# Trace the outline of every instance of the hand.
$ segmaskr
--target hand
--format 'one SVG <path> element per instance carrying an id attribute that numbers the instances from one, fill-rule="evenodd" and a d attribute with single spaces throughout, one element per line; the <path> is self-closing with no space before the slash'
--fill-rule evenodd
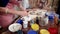
<path id="1" fill-rule="evenodd" d="M 2 12 L 6 10 L 2 7 L 0 7 L 0 12 Z"/>
<path id="2" fill-rule="evenodd" d="M 0 8 L 0 12 L 7 13 L 7 9 L 9 8 L 1 7 Z"/>
<path id="3" fill-rule="evenodd" d="M 28 14 L 28 12 L 26 11 L 22 11 L 20 15 L 23 16 L 27 16 Z"/>

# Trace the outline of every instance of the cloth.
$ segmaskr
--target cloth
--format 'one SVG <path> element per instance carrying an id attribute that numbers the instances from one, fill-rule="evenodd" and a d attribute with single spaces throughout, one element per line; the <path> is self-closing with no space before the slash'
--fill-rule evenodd
<path id="1" fill-rule="evenodd" d="M 0 13 L 0 26 L 5 27 L 6 27 L 11 24 L 14 18 L 13 19 L 14 15 L 12 14 L 8 14 Z M 7 8 L 17 10 L 15 9 L 14 8 L 14 4 L 8 3 L 6 6 Z"/>
<path id="2" fill-rule="evenodd" d="M 0 16 L 0 26 L 5 27 L 6 27 L 10 24 L 12 23 L 13 19 L 13 15 L 11 14 L 7 14 L 1 13 Z M 10 4 L 8 3 L 6 7 L 10 9 L 14 8 L 13 7 L 12 4 Z"/>
<path id="3" fill-rule="evenodd" d="M 0 7 L 4 7 L 8 4 L 9 0 L 0 0 Z"/>
<path id="4" fill-rule="evenodd" d="M 23 7 L 26 9 L 27 8 L 29 8 L 29 0 L 22 0 Z"/>

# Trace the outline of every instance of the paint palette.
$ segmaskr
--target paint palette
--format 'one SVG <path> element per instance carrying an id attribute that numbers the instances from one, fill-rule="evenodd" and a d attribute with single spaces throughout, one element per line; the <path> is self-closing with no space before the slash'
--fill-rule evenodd
<path id="1" fill-rule="evenodd" d="M 40 10 L 38 9 L 34 11 L 29 11 L 28 14 L 31 15 L 36 15 L 40 17 L 41 17 L 45 16 L 45 12 L 46 14 L 47 10 L 41 10 L 43 9 Z"/>

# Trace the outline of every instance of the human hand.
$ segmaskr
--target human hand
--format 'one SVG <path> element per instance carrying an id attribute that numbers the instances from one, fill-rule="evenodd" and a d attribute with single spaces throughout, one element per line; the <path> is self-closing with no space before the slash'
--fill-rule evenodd
<path id="1" fill-rule="evenodd" d="M 8 8 L 0 7 L 0 12 L 4 12 L 5 14 L 5 12 L 7 9 Z"/>
<path id="2" fill-rule="evenodd" d="M 28 16 L 28 12 L 27 11 L 23 11 L 19 14 L 22 16 Z"/>
<path id="3" fill-rule="evenodd" d="M 50 10 L 50 8 L 46 6 L 42 9 L 49 10 Z"/>
<path id="4" fill-rule="evenodd" d="M 3 8 L 3 7 L 0 7 L 0 12 L 5 10 Z"/>

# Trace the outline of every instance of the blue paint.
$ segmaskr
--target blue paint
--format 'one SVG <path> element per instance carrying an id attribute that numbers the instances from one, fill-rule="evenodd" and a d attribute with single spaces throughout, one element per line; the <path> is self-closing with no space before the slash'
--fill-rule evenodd
<path id="1" fill-rule="evenodd" d="M 52 15 L 48 16 L 48 19 L 51 21 L 55 20 L 54 19 L 54 17 L 55 16 Z"/>
<path id="2" fill-rule="evenodd" d="M 44 15 L 49 17 L 47 18 L 51 21 L 55 19 L 54 18 L 55 13 L 53 12 L 49 12 Z"/>
<path id="3" fill-rule="evenodd" d="M 26 33 L 29 34 L 37 34 L 39 33 L 33 30 L 30 30 Z"/>
<path id="4" fill-rule="evenodd" d="M 48 16 L 47 12 L 46 14 L 45 12 L 45 16 Z"/>
<path id="5" fill-rule="evenodd" d="M 22 24 L 23 22 L 23 20 L 19 19 L 16 23 Z"/>

